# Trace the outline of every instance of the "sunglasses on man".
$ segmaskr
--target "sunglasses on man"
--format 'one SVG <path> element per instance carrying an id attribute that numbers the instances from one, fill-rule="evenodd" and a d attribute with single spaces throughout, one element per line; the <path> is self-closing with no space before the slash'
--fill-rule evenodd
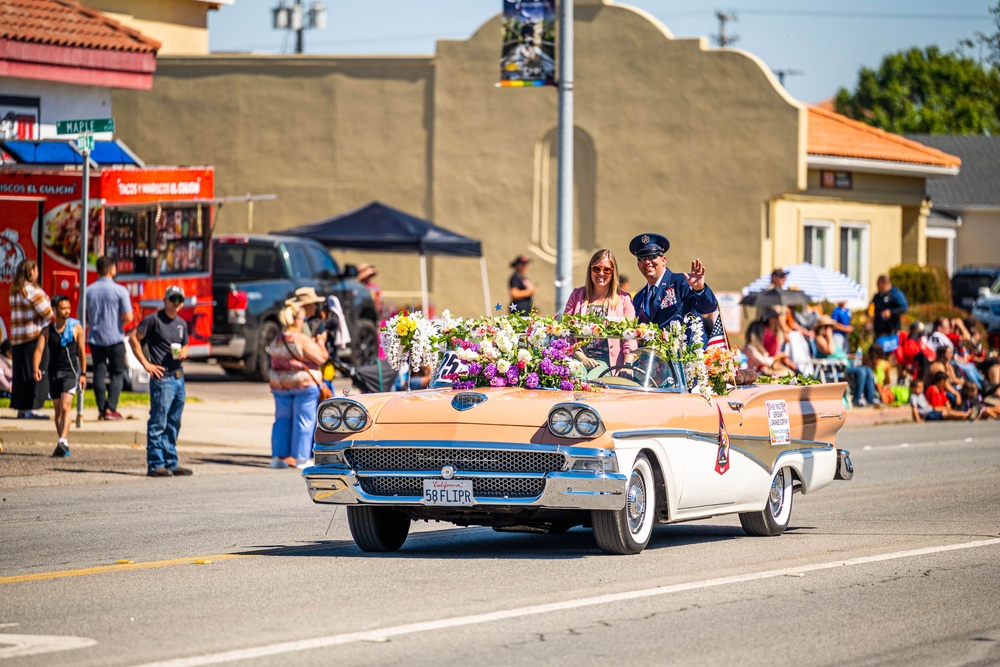
<path id="1" fill-rule="evenodd" d="M 637 259 L 638 262 L 654 261 L 658 258 L 664 256 L 661 254 L 652 254 L 650 255 L 646 255 L 638 256 Z"/>
<path id="2" fill-rule="evenodd" d="M 173 296 L 168 299 L 168 301 L 174 304 L 183 304 L 184 300 L 184 297 L 178 296 Z"/>

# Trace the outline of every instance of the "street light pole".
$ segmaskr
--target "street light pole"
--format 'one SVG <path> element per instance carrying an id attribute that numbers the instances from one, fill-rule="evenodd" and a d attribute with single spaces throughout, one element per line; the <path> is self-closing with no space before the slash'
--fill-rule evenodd
<path id="1" fill-rule="evenodd" d="M 555 284 L 556 290 L 556 312 L 562 312 L 568 300 L 572 284 L 574 200 L 574 124 L 573 91 L 574 85 L 573 40 L 574 0 L 564 0 L 559 3 L 559 52 L 558 131 L 557 230 L 557 258 Z"/>
<path id="2" fill-rule="evenodd" d="M 89 133 L 84 133 L 85 138 L 82 151 L 83 163 L 81 196 L 82 195 L 81 243 L 80 258 L 80 280 L 78 310 L 82 331 L 86 332 L 87 323 L 86 310 L 86 293 L 88 266 L 88 240 L 90 209 L 89 184 L 90 176 L 90 143 Z M 84 391 L 77 391 L 76 427 L 81 428 L 83 420 Z"/>

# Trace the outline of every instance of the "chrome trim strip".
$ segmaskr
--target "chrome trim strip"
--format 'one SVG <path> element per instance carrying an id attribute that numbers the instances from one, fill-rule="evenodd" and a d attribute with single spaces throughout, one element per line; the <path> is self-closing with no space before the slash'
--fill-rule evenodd
<path id="1" fill-rule="evenodd" d="M 408 440 L 353 440 L 332 443 L 314 442 L 314 452 L 337 451 L 352 448 L 378 447 L 418 449 L 423 448 L 456 448 L 489 450 L 496 449 L 511 451 L 522 451 L 530 453 L 559 453 L 571 458 L 595 458 L 616 457 L 613 448 L 603 448 L 561 445 L 546 443 L 534 444 L 530 443 L 484 442 L 477 441 L 473 442 L 457 440 L 422 440 L 418 441 Z"/>
<path id="2" fill-rule="evenodd" d="M 718 433 L 699 432 L 685 429 L 646 429 L 642 430 L 615 432 L 611 434 L 614 439 L 625 439 L 643 437 L 682 437 L 688 439 L 702 440 L 717 445 L 719 441 Z M 813 446 L 819 448 L 833 447 L 831 443 L 804 439 L 791 439 L 791 444 L 798 445 Z M 770 436 L 743 435 L 730 433 L 730 440 L 759 441 L 770 442 Z"/>
<path id="3" fill-rule="evenodd" d="M 452 479 L 495 478 L 518 479 L 544 479 L 547 473 L 527 472 L 502 472 L 480 471 L 467 471 L 457 468 Z M 440 470 L 393 470 L 387 471 L 366 470 L 352 472 L 358 479 L 370 477 L 431 478 L 439 479 L 443 476 Z"/>
<path id="4" fill-rule="evenodd" d="M 780 453 L 776 458 L 773 466 L 769 466 L 742 448 L 731 444 L 731 449 L 739 452 L 744 455 L 747 459 L 755 463 L 763 469 L 767 474 L 772 474 L 781 467 L 780 463 L 782 459 L 795 454 L 799 454 L 811 457 L 817 448 L 787 450 Z M 834 449 L 833 445 L 829 445 L 821 449 Z"/>
<path id="5" fill-rule="evenodd" d="M 822 412 L 818 414 L 818 419 L 823 419 L 834 418 L 839 419 L 843 418 L 844 414 L 841 410 L 840 412 Z"/>

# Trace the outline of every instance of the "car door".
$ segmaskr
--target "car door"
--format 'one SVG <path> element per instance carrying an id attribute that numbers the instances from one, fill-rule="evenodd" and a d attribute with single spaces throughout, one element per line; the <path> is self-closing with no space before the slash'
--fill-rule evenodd
<path id="1" fill-rule="evenodd" d="M 720 411 L 716 401 L 706 401 L 704 397 L 696 394 L 683 394 L 679 402 L 683 407 L 685 425 L 690 441 L 687 451 L 684 480 L 679 499 L 678 507 L 685 510 L 697 508 L 718 508 L 723 512 L 726 505 L 734 504 L 740 495 L 740 472 L 733 469 L 747 462 L 736 461 L 730 451 L 728 467 L 719 466 Z M 729 435 L 741 435 L 732 432 L 732 428 L 739 420 L 725 419 L 732 416 L 723 413 Z"/>

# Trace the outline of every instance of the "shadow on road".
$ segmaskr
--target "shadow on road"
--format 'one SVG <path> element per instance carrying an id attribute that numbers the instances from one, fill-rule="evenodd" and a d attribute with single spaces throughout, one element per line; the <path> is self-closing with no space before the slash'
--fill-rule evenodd
<path id="1" fill-rule="evenodd" d="M 257 468 L 269 468 L 271 457 L 262 455 L 238 454 L 232 454 L 228 455 L 191 457 L 190 461 L 197 464 L 206 463 Z"/>
<path id="2" fill-rule="evenodd" d="M 284 557 L 351 557 L 405 559 L 422 558 L 445 559 L 466 559 L 487 558 L 568 560 L 603 554 L 595 544 L 591 530 L 577 527 L 562 535 L 499 533 L 485 527 L 471 527 L 464 529 L 446 529 L 411 534 L 402 548 L 398 552 L 378 553 L 367 553 L 360 550 L 353 541 L 343 540 L 319 541 L 291 546 L 271 546 L 236 552 L 237 555 Z M 662 549 L 724 541 L 747 537 L 740 528 L 727 526 L 663 526 L 655 529 L 647 550 Z"/>

